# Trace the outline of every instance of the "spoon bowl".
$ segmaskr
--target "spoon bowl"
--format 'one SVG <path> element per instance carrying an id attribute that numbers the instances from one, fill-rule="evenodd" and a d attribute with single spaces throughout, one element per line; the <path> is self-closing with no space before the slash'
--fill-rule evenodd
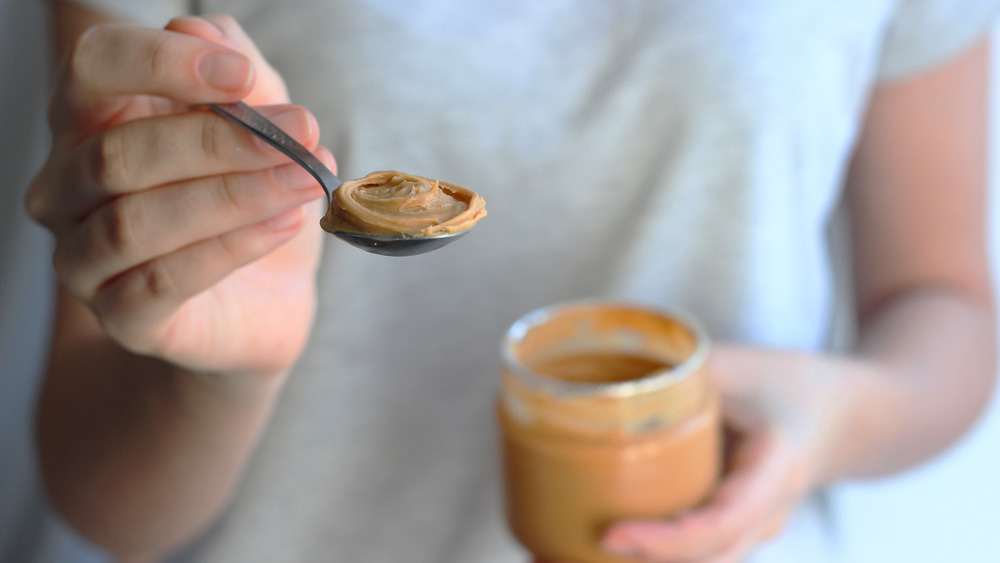
<path id="1" fill-rule="evenodd" d="M 389 235 L 377 235 L 339 231 L 332 234 L 338 238 L 354 246 L 375 254 L 390 256 L 411 256 L 426 253 L 437 249 L 456 240 L 467 233 L 468 231 L 425 236 Z"/>
<path id="2" fill-rule="evenodd" d="M 332 194 L 342 183 L 337 176 L 307 149 L 257 111 L 242 102 L 233 103 L 205 104 L 212 110 L 249 131 L 283 153 L 305 169 L 318 181 L 326 194 L 328 202 L 332 201 Z M 429 235 L 394 234 L 373 234 L 340 230 L 330 232 L 339 239 L 367 252 L 389 256 L 411 256 L 426 253 L 442 247 L 466 234 L 467 230 L 458 232 Z"/>

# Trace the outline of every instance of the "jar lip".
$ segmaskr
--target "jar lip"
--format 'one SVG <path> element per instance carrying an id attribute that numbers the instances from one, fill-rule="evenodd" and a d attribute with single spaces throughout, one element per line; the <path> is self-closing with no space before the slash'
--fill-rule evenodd
<path id="1" fill-rule="evenodd" d="M 704 364 L 709 354 L 710 344 L 704 326 L 692 316 L 673 307 L 667 308 L 634 302 L 595 299 L 562 302 L 536 309 L 522 316 L 510 326 L 501 342 L 501 358 L 506 368 L 519 379 L 534 387 L 559 396 L 624 397 L 628 397 L 659 390 L 683 381 Z M 515 347 L 530 330 L 561 312 L 581 309 L 615 309 L 650 313 L 674 320 L 689 330 L 696 340 L 695 350 L 682 363 L 667 369 L 659 370 L 641 378 L 618 382 L 594 383 L 562 380 L 543 375 L 525 366 L 515 355 Z"/>

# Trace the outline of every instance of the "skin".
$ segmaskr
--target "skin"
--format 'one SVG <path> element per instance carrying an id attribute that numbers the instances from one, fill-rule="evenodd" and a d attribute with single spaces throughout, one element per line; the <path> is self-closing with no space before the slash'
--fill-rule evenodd
<path id="1" fill-rule="evenodd" d="M 311 225 L 323 211 L 322 190 L 280 155 L 216 115 L 187 104 L 241 100 L 275 106 L 264 111 L 333 167 L 333 158 L 318 143 L 318 125 L 305 109 L 290 106 L 284 85 L 232 18 L 217 16 L 173 20 L 164 31 L 100 23 L 104 18 L 68 3 L 56 2 L 55 23 L 64 60 L 51 110 L 53 152 L 28 192 L 27 211 L 56 236 L 54 265 L 61 286 L 50 360 L 37 413 L 37 440 L 44 482 L 54 505 L 75 529 L 123 561 L 151 561 L 189 543 L 212 523 L 229 499 L 292 364 L 303 348 L 316 306 L 314 280 L 322 233 Z M 952 444 L 980 414 L 992 386 L 994 365 L 993 304 L 985 250 L 987 47 L 984 43 L 930 73 L 877 88 L 847 181 L 846 196 L 852 213 L 860 345 L 849 357 L 725 345 L 716 347 L 710 368 L 723 396 L 726 421 L 739 435 L 729 472 L 714 498 L 703 508 L 670 521 L 623 521 L 606 530 L 605 549 L 649 562 L 733 563 L 779 531 L 790 512 L 811 491 L 839 480 L 886 475 L 912 467 Z M 229 72 L 220 63 L 199 76 L 199 65 L 211 53 L 230 53 Z"/>
<path id="2" fill-rule="evenodd" d="M 230 17 L 181 18 L 160 32 L 119 24 L 99 24 L 100 17 L 65 3 L 55 13 L 66 51 L 51 109 L 53 151 L 27 195 L 27 211 L 55 235 L 54 265 L 61 286 L 48 370 L 37 412 L 37 439 L 43 477 L 53 503 L 80 532 L 124 561 L 148 561 L 189 541 L 211 523 L 229 498 L 289 369 L 305 344 L 315 308 L 314 278 L 323 234 L 315 225 L 325 206 L 321 187 L 284 156 L 207 110 L 190 108 L 187 103 L 236 101 L 270 105 L 263 111 L 336 170 L 330 151 L 317 146 L 320 131 L 308 111 L 289 104 L 285 86 Z M 198 75 L 198 64 L 213 52 L 234 55 L 235 72 Z M 206 78 L 216 78 L 224 88 L 211 88 Z"/>
<path id="3" fill-rule="evenodd" d="M 726 422 L 741 435 L 730 471 L 706 507 L 672 520 L 623 522 L 609 528 L 603 541 L 607 551 L 651 562 L 735 563 L 744 559 L 755 546 L 775 536 L 801 500 L 811 491 L 839 480 L 885 476 L 914 467 L 952 445 L 976 419 L 992 392 L 995 364 L 994 306 L 986 250 L 986 169 L 989 45 L 984 41 L 945 66 L 917 77 L 880 86 L 874 93 L 847 182 L 846 195 L 852 218 L 855 289 L 859 324 L 858 347 L 852 356 L 820 355 L 728 345 L 715 350 L 710 370 L 723 395 Z"/>

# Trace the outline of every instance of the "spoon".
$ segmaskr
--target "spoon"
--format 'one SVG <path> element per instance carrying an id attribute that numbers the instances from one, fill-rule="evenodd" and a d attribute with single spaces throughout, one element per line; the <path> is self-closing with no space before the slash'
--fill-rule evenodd
<path id="1" fill-rule="evenodd" d="M 283 153 L 305 169 L 319 182 L 327 197 L 328 202 L 332 201 L 332 191 L 338 188 L 342 183 L 315 155 L 254 109 L 242 102 L 231 103 L 205 104 L 212 110 L 246 129 Z M 376 254 L 392 256 L 409 256 L 426 253 L 439 248 L 463 236 L 467 231 L 429 235 L 389 234 L 376 234 L 342 231 L 334 231 L 334 236 L 358 248 Z"/>

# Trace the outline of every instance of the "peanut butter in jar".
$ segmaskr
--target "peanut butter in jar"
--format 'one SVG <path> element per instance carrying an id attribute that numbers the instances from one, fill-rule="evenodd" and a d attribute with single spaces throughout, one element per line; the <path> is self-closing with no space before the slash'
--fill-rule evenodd
<path id="1" fill-rule="evenodd" d="M 586 563 L 618 563 L 629 561 L 603 552 L 598 545 L 604 529 L 622 518 L 662 518 L 696 506 L 708 498 L 721 472 L 721 427 L 718 404 L 705 372 L 709 341 L 700 326 L 683 316 L 625 304 L 594 302 L 565 305 L 536 311 L 517 321 L 509 330 L 502 347 L 503 370 L 498 413 L 503 457 L 507 522 L 516 539 L 538 558 Z"/>

